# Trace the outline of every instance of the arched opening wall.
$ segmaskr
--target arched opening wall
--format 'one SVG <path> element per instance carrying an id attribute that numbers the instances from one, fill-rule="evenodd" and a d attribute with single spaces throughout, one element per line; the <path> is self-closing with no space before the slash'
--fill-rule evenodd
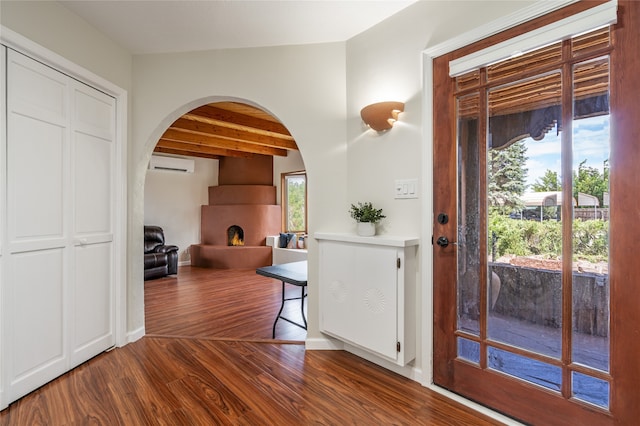
<path id="1" fill-rule="evenodd" d="M 144 225 L 153 225 L 162 227 L 167 244 L 178 246 L 178 261 L 180 265 L 189 265 L 202 266 L 197 263 L 198 255 L 193 253 L 191 245 L 202 243 L 202 206 L 210 203 L 209 188 L 228 184 L 220 174 L 220 169 L 223 164 L 234 161 L 233 157 L 210 158 L 216 150 L 206 146 L 194 145 L 190 140 L 191 133 L 169 130 L 155 147 L 154 154 L 160 156 L 155 159 L 173 155 L 190 157 L 189 173 L 151 168 L 147 169 L 144 190 Z M 277 150 L 228 141 L 240 151 L 245 147 L 266 152 L 263 154 L 255 153 L 255 159 L 236 160 L 254 162 L 265 156 L 264 160 L 273 165 L 269 183 L 275 187 L 273 203 L 280 204 L 280 195 L 281 173 L 293 172 L 306 169 L 299 150 Z M 203 107 L 211 107 L 213 111 L 246 111 L 250 115 L 253 108 L 264 109 L 249 100 L 241 99 L 222 99 L 218 96 L 203 98 L 196 109 L 189 111 L 171 125 L 180 127 L 179 122 L 195 123 L 192 117 Z M 256 179 L 256 176 L 249 178 L 243 170 L 237 170 L 238 176 L 245 183 L 257 183 L 243 179 Z M 275 216 L 275 211 L 269 223 L 280 222 L 280 215 Z M 239 211 L 254 217 L 254 212 L 250 212 L 243 207 Z M 220 136 L 225 135 L 224 126 L 219 126 Z M 179 141 L 181 136 L 185 137 L 186 144 Z M 256 170 L 257 164 L 253 164 L 249 170 Z M 268 156 L 268 152 L 275 152 L 279 155 Z M 227 165 L 227 171 L 236 169 Z M 228 132 L 233 132 L 235 128 L 231 127 Z M 276 233 L 280 230 L 279 225 L 277 230 L 270 233 Z M 208 235 L 214 231 L 210 229 Z"/>
<path id="2" fill-rule="evenodd" d="M 349 222 L 345 209 L 346 204 L 345 69 L 344 43 L 320 45 L 196 52 L 181 54 L 149 55 L 134 57 L 133 71 L 135 92 L 133 111 L 133 135 L 130 146 L 129 238 L 128 305 L 128 330 L 131 341 L 144 334 L 144 298 L 142 250 L 144 217 L 144 188 L 147 165 L 159 137 L 170 124 L 183 114 L 205 103 L 234 100 L 252 104 L 266 110 L 281 121 L 289 130 L 298 144 L 307 171 L 309 207 L 308 216 L 310 234 L 325 229 L 347 229 Z M 317 256 L 314 240 L 309 240 L 309 338 L 318 337 Z"/>

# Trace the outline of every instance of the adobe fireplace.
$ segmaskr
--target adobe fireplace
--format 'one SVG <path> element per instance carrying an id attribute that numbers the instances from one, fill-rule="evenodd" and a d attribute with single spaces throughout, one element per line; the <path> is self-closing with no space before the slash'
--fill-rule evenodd
<path id="1" fill-rule="evenodd" d="M 209 204 L 201 206 L 201 244 L 191 245 L 191 264 L 195 266 L 222 269 L 250 269 L 272 265 L 272 248 L 266 245 L 266 235 L 279 235 L 281 224 L 281 208 L 276 203 L 276 188 L 273 184 L 273 174 L 272 157 L 257 156 L 250 159 L 232 158 L 224 158 L 220 160 L 219 185 L 209 187 Z"/>

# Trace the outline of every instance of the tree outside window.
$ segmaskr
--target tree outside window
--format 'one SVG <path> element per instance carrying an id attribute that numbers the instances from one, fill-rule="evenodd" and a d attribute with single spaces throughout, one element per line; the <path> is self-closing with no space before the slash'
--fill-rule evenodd
<path id="1" fill-rule="evenodd" d="M 307 212 L 306 205 L 307 201 L 306 180 L 306 173 L 302 171 L 282 174 L 282 198 L 283 220 L 283 231 L 290 232 L 307 233 Z"/>

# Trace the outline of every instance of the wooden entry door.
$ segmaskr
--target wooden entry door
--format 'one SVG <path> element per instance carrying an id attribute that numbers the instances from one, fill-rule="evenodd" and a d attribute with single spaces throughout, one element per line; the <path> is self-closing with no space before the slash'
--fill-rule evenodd
<path id="1" fill-rule="evenodd" d="M 631 188 L 640 184 L 639 101 L 631 93 L 639 93 L 637 49 L 640 45 L 640 30 L 630 23 L 640 20 L 640 3 L 620 2 L 617 24 L 611 28 L 560 41 L 514 59 L 485 67 L 452 79 L 449 75 L 449 61 L 567 16 L 566 9 L 510 31 L 434 60 L 434 383 L 530 424 L 632 424 L 640 414 L 637 387 L 640 377 L 638 326 L 640 291 L 639 268 L 634 261 L 640 234 L 638 202 Z"/>

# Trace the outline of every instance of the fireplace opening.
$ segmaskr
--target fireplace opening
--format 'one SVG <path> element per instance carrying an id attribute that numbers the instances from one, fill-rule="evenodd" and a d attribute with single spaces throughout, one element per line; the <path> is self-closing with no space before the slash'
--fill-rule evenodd
<path id="1" fill-rule="evenodd" d="M 228 239 L 227 237 L 228 246 L 244 246 L 244 231 L 240 226 L 236 225 L 231 225 L 227 230 Z"/>

